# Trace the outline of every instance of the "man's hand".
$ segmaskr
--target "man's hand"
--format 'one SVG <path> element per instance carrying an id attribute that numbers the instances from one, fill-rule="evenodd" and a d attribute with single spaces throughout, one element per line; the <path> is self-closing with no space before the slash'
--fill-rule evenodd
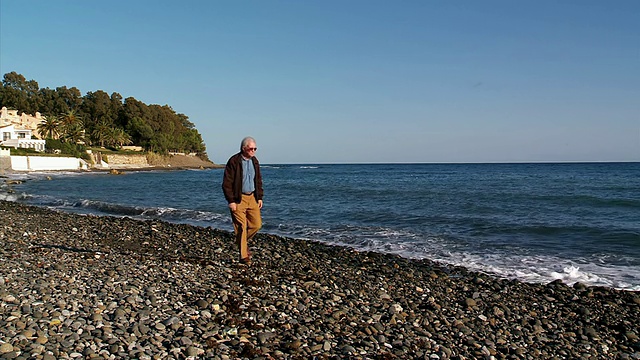
<path id="1" fill-rule="evenodd" d="M 263 205 L 263 201 L 262 200 L 258 200 L 258 203 L 259 209 L 262 209 Z"/>
<path id="2" fill-rule="evenodd" d="M 234 202 L 230 203 L 229 202 L 229 207 L 232 212 L 235 212 L 237 209 L 237 204 Z"/>

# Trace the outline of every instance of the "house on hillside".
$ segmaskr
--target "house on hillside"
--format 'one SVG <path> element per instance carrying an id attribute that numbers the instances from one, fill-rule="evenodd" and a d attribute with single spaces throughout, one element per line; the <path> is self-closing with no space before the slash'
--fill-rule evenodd
<path id="1" fill-rule="evenodd" d="M 18 110 L 10 110 L 3 106 L 0 110 L 0 127 L 2 127 L 10 125 L 14 125 L 18 128 L 24 129 L 31 130 L 32 134 L 37 137 L 42 138 L 38 131 L 38 125 L 42 123 L 46 119 L 38 112 L 36 112 L 35 116 L 23 113 L 18 116 Z"/>
<path id="2" fill-rule="evenodd" d="M 30 148 L 36 151 L 41 152 L 45 151 L 46 140 L 40 140 L 32 139 L 32 131 L 29 129 L 19 129 L 14 126 L 16 125 L 8 125 L 0 127 L 0 146 L 19 148 Z"/>

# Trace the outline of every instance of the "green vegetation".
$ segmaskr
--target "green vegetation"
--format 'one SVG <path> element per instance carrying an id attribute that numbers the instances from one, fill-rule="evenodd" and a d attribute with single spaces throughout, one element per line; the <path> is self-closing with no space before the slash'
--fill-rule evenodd
<path id="1" fill-rule="evenodd" d="M 36 149 L 24 148 L 14 148 L 10 147 L 10 155 L 17 156 L 39 155 L 40 154 L 34 150 Z"/>
<path id="2" fill-rule="evenodd" d="M 43 157 L 41 156 L 50 157 L 66 157 L 71 156 L 81 158 L 91 163 L 91 157 L 86 152 L 82 153 L 75 150 L 70 151 L 68 150 L 61 150 L 60 153 L 51 151 L 53 152 L 42 153 L 30 148 L 17 148 L 9 147 L 10 155 L 15 156 L 34 156 Z"/>
<path id="3" fill-rule="evenodd" d="M 50 139 L 46 139 L 46 148 L 48 153 L 55 153 L 66 154 L 70 155 L 74 157 L 82 158 L 86 160 L 92 162 L 91 157 L 86 151 L 87 149 L 84 145 L 71 142 L 66 142 L 59 139 L 52 139 L 48 138 Z"/>
<path id="4" fill-rule="evenodd" d="M 115 150 L 121 149 L 125 145 L 141 146 L 147 151 L 163 154 L 171 152 L 197 153 L 201 158 L 208 160 L 204 143 L 200 134 L 195 128 L 186 115 L 177 113 L 168 105 L 148 105 L 131 97 L 123 99 L 121 95 L 115 92 L 110 95 L 101 90 L 89 92 L 83 97 L 77 88 L 58 87 L 54 90 L 47 88 L 40 89 L 37 82 L 33 80 L 27 81 L 23 75 L 12 72 L 4 75 L 0 90 L 0 105 L 34 115 L 39 111 L 46 119 L 37 129 L 47 140 L 47 149 L 57 149 L 64 153 L 75 155 L 81 152 L 86 155 L 84 145 L 105 147 Z"/>

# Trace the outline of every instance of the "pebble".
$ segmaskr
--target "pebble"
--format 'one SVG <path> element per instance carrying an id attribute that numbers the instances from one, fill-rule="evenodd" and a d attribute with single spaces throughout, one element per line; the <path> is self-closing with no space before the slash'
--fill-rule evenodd
<path id="1" fill-rule="evenodd" d="M 4 354 L 8 353 L 13 352 L 13 347 L 11 344 L 7 343 L 2 343 L 4 344 L 0 345 L 0 354 Z"/>
<path id="2" fill-rule="evenodd" d="M 640 359 L 640 298 L 637 293 L 591 287 L 578 283 L 568 287 L 562 283 L 530 284 L 498 278 L 424 260 L 413 260 L 260 233 L 252 243 L 253 265 L 240 267 L 232 234 L 217 229 L 162 222 L 70 214 L 0 201 L 0 358 L 43 359 L 197 359 L 259 358 L 264 359 L 340 358 L 369 359 L 552 359 L 559 358 L 592 359 L 605 358 Z"/>

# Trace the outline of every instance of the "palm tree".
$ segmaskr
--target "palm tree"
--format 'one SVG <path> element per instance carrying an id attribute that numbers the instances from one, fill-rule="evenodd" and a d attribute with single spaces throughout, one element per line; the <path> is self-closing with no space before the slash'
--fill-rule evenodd
<path id="1" fill-rule="evenodd" d="M 76 124 L 80 124 L 82 127 L 83 123 L 81 116 L 74 110 L 70 110 L 65 113 L 60 115 L 60 121 L 63 126 L 72 126 Z"/>
<path id="2" fill-rule="evenodd" d="M 47 138 L 53 139 L 58 137 L 60 128 L 60 122 L 57 116 L 51 115 L 44 118 L 44 121 L 37 125 L 37 130 L 41 137 L 44 135 Z"/>
<path id="3" fill-rule="evenodd" d="M 101 147 L 104 147 L 106 142 L 108 143 L 111 137 L 111 133 L 113 129 L 108 126 L 104 122 L 100 122 L 96 127 L 91 134 L 91 138 L 95 143 L 99 143 Z"/>
<path id="4" fill-rule="evenodd" d="M 61 139 L 70 143 L 74 144 L 83 143 L 85 139 L 85 131 L 81 125 L 77 123 L 73 125 L 68 125 L 64 127 L 64 131 L 62 135 L 61 134 Z"/>
<path id="5" fill-rule="evenodd" d="M 80 116 L 75 110 L 70 110 L 65 113 L 60 115 L 59 121 L 62 127 L 60 136 L 61 140 L 76 144 L 80 143 L 84 143 L 85 139 L 85 131 L 83 122 Z"/>
<path id="6" fill-rule="evenodd" d="M 104 141 L 109 145 L 120 149 L 123 145 L 132 143 L 132 138 L 124 129 L 120 128 L 109 128 L 105 135 Z"/>
<path id="7" fill-rule="evenodd" d="M 115 131 L 115 136 L 114 138 L 119 147 L 121 148 L 125 145 L 127 145 L 133 143 L 132 138 L 124 129 L 120 128 L 116 128 Z"/>

